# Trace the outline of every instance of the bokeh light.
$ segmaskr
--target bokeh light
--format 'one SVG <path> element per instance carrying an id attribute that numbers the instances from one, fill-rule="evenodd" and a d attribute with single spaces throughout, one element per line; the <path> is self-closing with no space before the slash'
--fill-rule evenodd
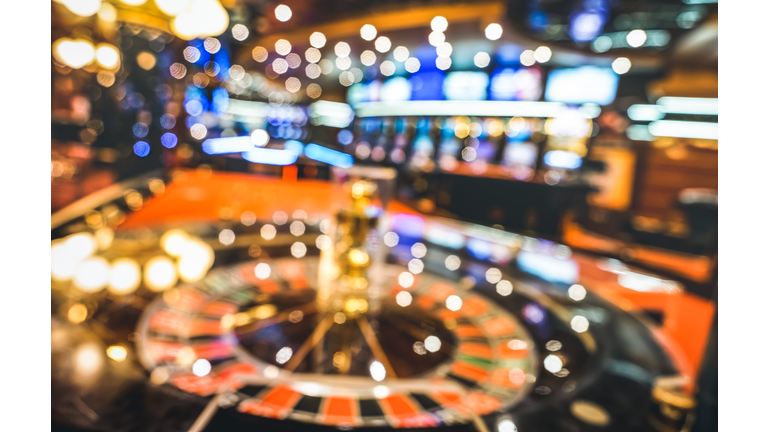
<path id="1" fill-rule="evenodd" d="M 442 70 L 446 70 L 450 68 L 452 63 L 452 61 L 450 57 L 438 57 L 436 60 L 436 65 L 438 69 Z"/>
<path id="2" fill-rule="evenodd" d="M 121 258 L 114 261 L 111 266 L 107 288 L 109 292 L 118 295 L 130 294 L 136 290 L 140 284 L 141 280 L 141 269 L 138 263 L 133 258 Z"/>
<path id="3" fill-rule="evenodd" d="M 442 32 L 446 31 L 448 26 L 448 22 L 447 19 L 441 16 L 436 16 L 431 20 L 430 25 L 431 29 L 434 31 L 438 32 Z"/>
<path id="4" fill-rule="evenodd" d="M 428 39 L 429 44 L 436 47 L 445 42 L 445 37 L 444 33 L 436 31 L 434 31 L 429 34 Z"/>
<path id="5" fill-rule="evenodd" d="M 287 72 L 288 70 L 288 64 L 286 60 L 282 58 L 278 58 L 273 61 L 272 66 L 273 71 L 278 74 L 283 74 Z"/>
<path id="6" fill-rule="evenodd" d="M 626 37 L 627 44 L 632 47 L 639 47 L 643 45 L 647 40 L 647 36 L 646 32 L 640 29 L 636 29 L 628 33 Z"/>
<path id="7" fill-rule="evenodd" d="M 535 52 L 532 50 L 526 50 L 521 53 L 520 57 L 520 61 L 523 66 L 530 66 L 534 65 L 536 61 L 535 56 Z"/>
<path id="8" fill-rule="evenodd" d="M 482 68 L 483 68 L 487 67 L 490 63 L 490 56 L 488 53 L 484 52 L 479 52 L 475 55 L 474 60 L 475 67 L 476 66 Z"/>
<path id="9" fill-rule="evenodd" d="M 158 292 L 166 290 L 174 286 L 178 280 L 178 276 L 173 261 L 165 256 L 157 256 L 150 259 L 144 266 L 144 278 L 145 284 L 150 291 Z"/>
<path id="10" fill-rule="evenodd" d="M 181 79 L 185 77 L 187 72 L 186 68 L 183 64 L 179 63 L 174 63 L 170 66 L 169 70 L 172 77 L 177 79 Z"/>
<path id="11" fill-rule="evenodd" d="M 485 35 L 487 39 L 492 40 L 498 40 L 502 36 L 503 30 L 501 26 L 497 23 L 492 23 L 487 26 L 485 30 Z"/>
<path id="12" fill-rule="evenodd" d="M 378 38 L 377 38 L 374 44 L 376 50 L 382 53 L 388 52 L 390 50 L 391 46 L 391 42 L 389 38 L 387 37 L 382 36 Z"/>
<path id="13" fill-rule="evenodd" d="M 376 36 L 377 32 L 376 28 L 373 25 L 367 24 L 361 28 L 360 33 L 361 36 L 363 40 L 369 41 L 373 40 Z"/>
<path id="14" fill-rule="evenodd" d="M 149 155 L 150 151 L 150 147 L 148 143 L 144 141 L 139 141 L 134 144 L 133 149 L 134 153 L 138 156 L 141 157 L 145 157 Z"/>
<path id="15" fill-rule="evenodd" d="M 452 46 L 450 43 L 444 42 L 436 47 L 436 52 L 439 58 L 440 57 L 448 57 L 452 54 L 453 50 Z"/>
<path id="16" fill-rule="evenodd" d="M 315 99 L 321 96 L 322 92 L 322 90 L 321 86 L 315 83 L 311 83 L 313 84 L 308 85 L 306 91 L 307 95 L 311 98 Z"/>
<path id="17" fill-rule="evenodd" d="M 99 257 L 86 258 L 79 266 L 74 276 L 73 285 L 82 291 L 90 293 L 98 291 L 105 287 L 109 281 L 110 266 L 106 259 Z"/>
<path id="18" fill-rule="evenodd" d="M 631 62 L 628 58 L 624 57 L 619 57 L 612 62 L 612 68 L 617 74 L 621 75 L 627 73 L 631 68 Z"/>
<path id="19" fill-rule="evenodd" d="M 260 46 L 256 46 L 252 51 L 252 56 L 254 60 L 261 63 L 262 62 L 266 61 L 268 57 L 268 52 L 266 48 Z"/>
<path id="20" fill-rule="evenodd" d="M 350 68 L 352 63 L 350 58 L 348 57 L 337 57 L 336 61 L 335 62 L 337 67 L 341 70 L 346 70 Z"/>
<path id="21" fill-rule="evenodd" d="M 361 53 L 360 59 L 362 64 L 366 66 L 370 66 L 374 64 L 376 61 L 376 55 L 373 51 L 369 50 L 366 50 Z"/>
<path id="22" fill-rule="evenodd" d="M 326 42 L 326 38 L 324 34 L 320 32 L 315 32 L 310 35 L 310 45 L 313 47 L 317 48 L 321 48 L 325 46 Z"/>
<path id="23" fill-rule="evenodd" d="M 280 4 L 274 9 L 275 16 L 278 21 L 285 22 L 289 20 L 292 16 L 292 11 L 290 7 L 284 4 Z"/>
<path id="24" fill-rule="evenodd" d="M 284 56 L 291 52 L 292 46 L 289 41 L 288 41 L 284 39 L 279 39 L 279 40 L 275 42 L 275 51 L 279 54 Z"/>
<path id="25" fill-rule="evenodd" d="M 411 57 L 406 60 L 404 65 L 407 72 L 412 73 L 418 72 L 421 66 L 420 62 L 417 58 L 413 57 Z"/>
<path id="26" fill-rule="evenodd" d="M 534 58 L 537 62 L 541 63 L 545 63 L 551 59 L 552 53 L 551 49 L 545 46 L 539 46 L 534 52 Z"/>
<path id="27" fill-rule="evenodd" d="M 249 35 L 249 31 L 247 27 L 241 24 L 236 24 L 238 25 L 233 26 L 232 31 L 233 38 L 239 41 L 244 41 Z"/>
<path id="28" fill-rule="evenodd" d="M 393 50 L 393 55 L 396 61 L 405 62 L 409 57 L 410 54 L 408 48 L 403 46 L 399 46 Z"/>
<path id="29" fill-rule="evenodd" d="M 383 62 L 382 62 L 380 66 L 380 72 L 385 76 L 390 76 L 394 74 L 396 69 L 396 67 L 394 63 L 388 60 Z"/>
<path id="30" fill-rule="evenodd" d="M 305 59 L 310 63 L 317 63 L 321 58 L 321 53 L 317 48 L 311 47 L 305 51 Z"/>

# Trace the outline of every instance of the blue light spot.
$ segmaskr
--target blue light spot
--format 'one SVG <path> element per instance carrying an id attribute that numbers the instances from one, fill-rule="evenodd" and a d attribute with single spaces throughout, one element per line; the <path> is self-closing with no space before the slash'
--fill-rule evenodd
<path id="1" fill-rule="evenodd" d="M 133 133 L 136 137 L 141 138 L 145 137 L 147 135 L 149 128 L 146 124 L 142 123 L 137 123 L 132 126 Z"/>
<path id="2" fill-rule="evenodd" d="M 166 133 L 162 135 L 161 140 L 162 145 L 167 148 L 173 148 L 177 145 L 178 139 L 173 133 Z"/>
<path id="3" fill-rule="evenodd" d="M 146 157 L 150 152 L 150 147 L 148 143 L 143 141 L 140 141 L 136 142 L 133 148 L 136 155 L 140 157 Z"/>
<path id="4" fill-rule="evenodd" d="M 351 143 L 353 139 L 353 133 L 350 131 L 345 129 L 340 131 L 337 136 L 338 142 L 344 145 L 347 145 Z"/>
<path id="5" fill-rule="evenodd" d="M 352 156 L 335 150 L 312 143 L 310 143 L 305 148 L 305 155 L 309 158 L 314 160 L 343 168 L 348 168 L 352 166 L 354 161 Z"/>
<path id="6" fill-rule="evenodd" d="M 203 106 L 200 101 L 196 99 L 192 99 L 185 102 L 185 111 L 192 116 L 200 116 L 203 112 Z"/>

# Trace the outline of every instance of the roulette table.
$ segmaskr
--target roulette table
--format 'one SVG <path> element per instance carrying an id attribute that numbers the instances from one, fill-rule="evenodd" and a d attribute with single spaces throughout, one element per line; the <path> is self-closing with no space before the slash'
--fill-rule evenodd
<path id="1" fill-rule="evenodd" d="M 582 253 L 553 241 L 447 219 L 427 217 L 383 195 L 376 206 L 356 207 L 368 195 L 350 188 L 319 181 L 282 181 L 242 174 L 195 170 L 155 173 L 111 186 L 68 207 L 52 216 L 52 431 L 386 430 L 399 429 L 470 431 L 681 431 L 691 427 L 696 377 L 706 341 L 706 330 L 714 312 L 711 305 L 687 295 L 680 283 L 654 276 L 620 262 Z"/>

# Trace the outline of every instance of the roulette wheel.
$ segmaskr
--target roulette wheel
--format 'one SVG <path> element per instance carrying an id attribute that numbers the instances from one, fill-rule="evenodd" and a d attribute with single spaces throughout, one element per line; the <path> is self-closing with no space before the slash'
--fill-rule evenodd
<path id="1" fill-rule="evenodd" d="M 622 307 L 621 302 L 598 294 L 608 277 L 632 276 L 656 295 L 674 295 L 681 290 L 675 282 L 652 277 L 612 260 L 583 256 L 562 244 L 502 230 L 421 215 L 389 199 L 393 174 L 385 169 L 338 170 L 343 187 L 321 182 L 286 183 L 244 175 L 182 171 L 138 178 L 91 196 L 52 217 L 52 430 L 153 431 L 416 429 L 468 431 L 627 431 L 686 430 L 695 401 L 685 389 L 687 369 L 675 346 L 649 318 Z"/>

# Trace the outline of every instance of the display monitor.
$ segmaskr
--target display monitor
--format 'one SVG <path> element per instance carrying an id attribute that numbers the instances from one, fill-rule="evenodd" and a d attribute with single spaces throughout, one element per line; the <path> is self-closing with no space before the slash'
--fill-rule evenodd
<path id="1" fill-rule="evenodd" d="M 613 102 L 617 92 L 619 76 L 610 68 L 602 68 L 590 66 L 552 70 L 549 74 L 545 92 L 545 100 L 552 102 L 560 102 L 571 104 L 595 103 L 601 105 L 607 105 Z"/>
<path id="2" fill-rule="evenodd" d="M 487 99 L 487 88 L 489 83 L 489 79 L 487 74 L 483 72 L 451 72 L 446 75 L 443 85 L 443 91 L 447 100 L 453 100 L 474 101 Z"/>
<path id="3" fill-rule="evenodd" d="M 495 71 L 492 75 L 490 83 L 489 94 L 491 100 L 514 101 L 535 101 L 539 99 L 542 92 L 541 73 L 538 69 L 532 68 L 515 69 L 511 68 L 506 68 Z"/>

